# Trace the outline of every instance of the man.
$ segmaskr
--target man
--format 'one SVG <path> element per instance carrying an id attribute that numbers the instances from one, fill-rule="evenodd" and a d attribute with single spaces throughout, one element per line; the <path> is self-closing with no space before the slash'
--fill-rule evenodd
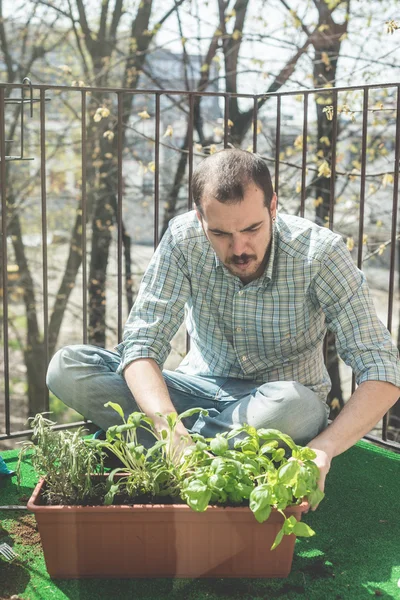
<path id="1" fill-rule="evenodd" d="M 124 332 L 124 339 L 113 352 L 91 346 L 73 346 L 62 349 L 52 359 L 48 373 L 48 386 L 59 398 L 104 429 L 117 421 L 118 415 L 103 405 L 110 400 L 120 403 L 127 415 L 138 407 L 153 419 L 158 432 L 165 423 L 156 413 L 182 412 L 198 405 L 209 410 L 209 415 L 189 417 L 177 430 L 174 445 L 189 443 L 188 430 L 210 437 L 245 422 L 256 427 L 272 427 L 291 435 L 297 443 L 309 446 L 315 450 L 321 474 L 319 484 L 322 489 L 333 458 L 350 447 L 374 426 L 399 397 L 400 375 L 398 354 L 391 341 L 390 335 L 377 318 L 363 274 L 355 266 L 340 236 L 305 219 L 277 214 L 277 200 L 266 163 L 259 156 L 236 149 L 228 149 L 207 157 L 194 172 L 192 186 L 196 210 L 172 220 L 146 271 Z M 323 342 L 327 327 L 335 333 L 339 353 L 356 374 L 358 387 L 335 421 L 328 428 L 326 399 L 331 383 L 323 361 Z M 192 348 L 175 372 L 161 370 L 170 350 L 170 341 L 185 316 Z"/>

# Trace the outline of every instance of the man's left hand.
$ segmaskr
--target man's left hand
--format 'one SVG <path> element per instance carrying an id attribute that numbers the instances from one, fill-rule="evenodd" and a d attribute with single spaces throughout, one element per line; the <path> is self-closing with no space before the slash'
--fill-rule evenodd
<path id="1" fill-rule="evenodd" d="M 313 447 L 311 443 L 309 446 L 316 454 L 316 458 L 312 460 L 318 467 L 320 471 L 320 476 L 318 481 L 318 485 L 319 489 L 323 492 L 324 490 L 326 477 L 330 469 L 331 464 L 331 460 L 327 453 L 323 450 L 318 449 Z M 313 507 L 313 512 L 318 506 L 318 505 Z"/>

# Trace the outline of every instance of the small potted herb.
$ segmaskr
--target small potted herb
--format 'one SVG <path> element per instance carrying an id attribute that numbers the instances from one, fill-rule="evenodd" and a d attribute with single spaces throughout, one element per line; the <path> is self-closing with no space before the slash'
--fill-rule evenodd
<path id="1" fill-rule="evenodd" d="M 30 451 L 32 464 L 37 474 L 45 478 L 41 493 L 42 501 L 49 505 L 65 504 L 69 505 L 88 504 L 94 501 L 100 496 L 104 496 L 105 482 L 93 477 L 97 472 L 100 476 L 104 474 L 104 455 L 99 448 L 87 444 L 82 435 L 84 431 L 82 426 L 75 431 L 52 429 L 54 422 L 46 418 L 42 414 L 38 414 L 31 419 L 32 433 L 32 441 L 24 441 L 19 456 L 17 468 L 17 474 L 18 486 L 21 482 L 21 464 L 27 452 Z"/>
<path id="2" fill-rule="evenodd" d="M 194 442 L 180 457 L 169 443 L 180 420 L 205 410 L 196 408 L 179 415 L 172 413 L 165 417 L 166 428 L 158 439 L 152 420 L 142 413 L 132 413 L 126 421 L 119 405 L 109 402 L 109 406 L 117 411 L 124 423 L 108 428 L 105 440 L 74 440 L 74 453 L 81 455 L 73 462 L 80 470 L 68 482 L 69 493 L 63 500 L 52 488 L 55 473 L 60 474 L 61 461 L 56 453 L 46 454 L 56 442 L 47 443 L 54 436 L 65 436 L 66 432 L 50 430 L 49 422 L 37 415 L 34 432 L 38 445 L 33 446 L 33 464 L 40 473 L 45 473 L 27 505 L 37 518 L 48 571 L 53 577 L 149 577 L 159 576 L 190 577 L 284 577 L 290 572 L 296 536 L 309 536 L 315 534 L 308 525 L 300 522 L 302 512 L 319 503 L 323 496 L 317 485 L 319 471 L 312 459 L 316 456 L 310 448 L 297 446 L 289 436 L 272 429 L 256 429 L 247 425 L 209 440 L 197 434 L 192 436 Z M 121 466 L 104 475 L 104 460 L 106 452 L 118 458 Z M 137 435 L 142 428 L 154 435 L 154 443 L 149 449 L 140 444 Z M 76 487 L 82 492 L 78 499 Z M 33 444 L 26 443 L 25 450 Z"/>

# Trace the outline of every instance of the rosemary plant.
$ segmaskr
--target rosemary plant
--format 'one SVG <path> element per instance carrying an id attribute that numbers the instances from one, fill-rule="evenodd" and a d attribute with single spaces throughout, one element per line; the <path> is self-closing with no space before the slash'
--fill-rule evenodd
<path id="1" fill-rule="evenodd" d="M 55 423 L 39 413 L 31 419 L 33 432 L 31 441 L 24 441 L 19 456 L 17 468 L 18 486 L 21 481 L 21 467 L 23 459 L 28 451 L 34 468 L 38 475 L 45 476 L 46 482 L 44 493 L 47 504 L 66 504 L 71 505 L 91 503 L 95 498 L 104 497 L 104 482 L 96 483 L 95 473 L 104 474 L 103 454 L 100 449 L 89 444 L 82 436 L 85 430 L 82 426 L 74 432 L 67 430 L 53 430 Z"/>

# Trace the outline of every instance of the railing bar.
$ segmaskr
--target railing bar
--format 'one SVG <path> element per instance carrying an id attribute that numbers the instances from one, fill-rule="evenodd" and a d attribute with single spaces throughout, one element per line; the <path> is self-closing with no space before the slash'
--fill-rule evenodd
<path id="1" fill-rule="evenodd" d="M 364 225 L 365 193 L 366 156 L 367 142 L 368 111 L 368 88 L 364 89 L 363 102 L 363 112 L 362 135 L 361 167 L 360 203 L 359 222 L 358 249 L 357 265 L 360 270 L 362 265 L 363 245 Z"/>
<path id="2" fill-rule="evenodd" d="M 394 296 L 394 282 L 395 260 L 396 252 L 397 222 L 398 204 L 399 184 L 400 150 L 400 84 L 397 88 L 397 98 L 396 129 L 395 140 L 396 138 L 395 151 L 394 170 L 393 193 L 392 218 L 391 244 L 390 263 L 389 288 L 389 296 L 388 311 L 387 328 L 391 333 L 392 327 L 393 308 Z M 383 416 L 382 437 L 385 442 L 387 440 L 388 426 L 388 413 Z"/>
<path id="3" fill-rule="evenodd" d="M 390 265 L 389 290 L 389 300 L 388 313 L 387 328 L 391 333 L 392 325 L 394 290 L 394 282 L 395 260 L 396 248 L 397 226 L 398 199 L 399 187 L 400 137 L 400 84 L 397 89 L 397 106 L 395 144 L 394 174 L 393 187 L 393 197 L 392 220 L 391 242 Z"/>
<path id="4" fill-rule="evenodd" d="M 160 94 L 156 92 L 156 108 L 155 131 L 155 163 L 154 184 L 155 188 L 154 193 L 154 248 L 158 247 L 159 239 L 159 167 L 160 155 L 159 151 L 160 145 Z"/>
<path id="5" fill-rule="evenodd" d="M 352 373 L 352 377 L 351 394 L 355 393 L 354 392 L 356 387 L 356 382 L 355 375 L 356 374 Z"/>
<path id="6" fill-rule="evenodd" d="M 188 137 L 188 210 L 190 211 L 192 208 L 192 184 L 193 162 L 193 141 L 194 119 L 194 97 L 192 94 L 189 98 L 189 113 L 188 120 L 189 118 Z"/>
<path id="7" fill-rule="evenodd" d="M 275 144 L 276 142 L 275 159 L 275 192 L 277 195 L 279 201 L 279 180 L 280 158 L 280 144 L 281 122 L 281 96 L 277 96 L 277 107 L 276 130 L 276 139 Z"/>
<path id="8" fill-rule="evenodd" d="M 45 90 L 41 89 L 40 92 L 40 175 L 41 183 L 42 239 L 43 282 L 43 323 L 44 345 L 45 369 L 43 374 L 44 382 L 46 379 L 46 373 L 49 360 L 48 314 L 48 284 L 47 227 L 47 209 L 46 186 L 46 130 L 45 95 Z M 49 394 L 47 386 L 45 386 L 45 410 L 49 411 Z"/>
<path id="9" fill-rule="evenodd" d="M 388 413 L 387 413 L 383 416 L 382 421 L 382 439 L 383 441 L 387 441 L 388 425 Z"/>
<path id="10" fill-rule="evenodd" d="M 307 146 L 308 119 L 308 93 L 304 93 L 303 118 L 303 127 L 302 150 L 302 165 L 301 188 L 301 192 L 300 215 L 302 217 L 304 217 L 304 212 L 306 193 L 306 168 Z"/>
<path id="11" fill-rule="evenodd" d="M 83 343 L 87 345 L 88 337 L 87 299 L 87 231 L 86 227 L 87 221 L 87 158 L 86 117 L 86 92 L 84 90 L 81 96 L 81 142 L 82 164 L 81 168 L 82 172 L 82 186 L 81 202 L 82 236 L 82 292 L 83 324 Z"/>
<path id="12" fill-rule="evenodd" d="M 32 105 L 33 104 L 40 103 L 40 99 L 23 99 L 21 95 L 21 98 L 5 98 L 5 104 L 16 104 L 21 105 L 28 104 Z M 8 87 L 13 88 L 19 88 L 24 89 L 23 85 L 11 84 L 0 84 L 1 88 L 7 89 Z M 43 86 L 38 85 L 37 88 L 39 90 L 42 88 L 47 90 L 49 86 L 44 84 Z M 45 101 L 50 101 L 50 98 L 45 98 Z M 73 89 L 69 88 L 66 86 L 67 89 Z M 27 84 L 22 84 L 25 85 Z"/>
<path id="13" fill-rule="evenodd" d="M 122 222 L 122 192 L 123 180 L 122 171 L 123 127 L 123 94 L 118 92 L 118 110 L 117 155 L 117 167 L 118 171 L 117 178 L 117 228 L 118 232 L 117 237 L 117 278 L 118 300 L 117 330 L 118 332 L 118 342 L 120 342 L 122 338 L 122 330 L 123 326 L 122 319 L 122 295 L 123 291 L 122 282 L 122 239 L 123 235 Z"/>
<path id="14" fill-rule="evenodd" d="M 21 105 L 20 126 L 20 130 L 21 128 L 20 135 L 21 140 L 20 145 L 20 150 L 21 148 L 20 157 L 18 158 L 23 159 L 24 157 L 24 105 L 24 97 L 25 89 L 23 86 L 21 89 Z"/>
<path id="15" fill-rule="evenodd" d="M 398 87 L 398 81 L 394 82 L 390 82 L 369 84 L 363 84 L 352 86 L 338 86 L 334 88 L 330 88 L 330 91 L 336 90 L 339 91 L 358 90 L 366 88 L 370 89 Z M 174 95 L 189 95 L 191 94 L 205 96 L 225 96 L 226 92 L 187 91 L 185 90 L 163 90 L 163 94 Z M 111 90 L 116 93 L 121 92 L 135 95 L 154 94 L 154 89 L 135 89 L 116 87 Z M 76 91 L 76 87 L 70 86 L 39 84 L 32 84 L 33 89 L 60 90 L 67 90 Z M 256 95 L 258 99 L 262 99 L 266 97 L 294 95 L 299 95 L 299 89 L 292 90 L 271 92 Z M 104 87 L 93 87 L 83 86 L 78 89 L 88 92 L 110 92 L 110 88 Z M 235 93 L 229 92 L 230 97 L 254 98 L 255 94 Z M 310 88 L 303 93 L 311 94 L 315 94 L 327 91 L 327 88 Z M 1 83 L 0 86 L 4 88 L 8 87 L 18 89 L 22 88 L 25 84 L 14 84 Z M 30 104 L 30 99 L 25 102 Z"/>
<path id="16" fill-rule="evenodd" d="M 18 161 L 32 161 L 36 159 L 32 157 L 19 158 L 21 157 L 11 156 L 6 156 L 5 159 L 6 162 Z"/>
<path id="17" fill-rule="evenodd" d="M 327 333 L 324 338 L 323 347 L 323 353 L 325 365 L 326 367 L 328 363 L 328 333 Z"/>
<path id="18" fill-rule="evenodd" d="M 78 421 L 76 422 L 56 425 L 51 427 L 52 430 L 60 430 L 71 429 L 82 426 L 90 425 L 94 422 L 90 421 Z M 22 430 L 14 432 L 7 436 L 3 434 L 0 435 L 0 440 L 8 439 L 12 439 L 24 436 L 32 435 L 32 429 L 28 429 L 26 430 Z"/>
<path id="19" fill-rule="evenodd" d="M 189 113 L 188 120 L 189 118 L 188 135 L 188 206 L 188 211 L 192 210 L 193 206 L 192 197 L 192 184 L 193 162 L 193 143 L 194 121 L 194 96 L 190 94 L 189 99 Z M 190 336 L 186 331 L 186 354 L 190 349 Z"/>
<path id="20" fill-rule="evenodd" d="M 390 449 L 397 453 L 400 453 L 400 444 L 397 442 L 390 440 L 384 440 L 374 435 L 370 434 L 367 434 L 362 438 L 368 441 L 370 441 L 381 447 Z"/>
<path id="21" fill-rule="evenodd" d="M 229 132 L 229 128 L 228 124 L 229 120 L 229 95 L 226 94 L 224 98 L 224 148 L 227 148 L 228 144 Z"/>
<path id="22" fill-rule="evenodd" d="M 257 136 L 258 116 L 258 102 L 256 97 L 254 98 L 253 107 L 253 152 L 256 153 L 257 151 Z"/>
<path id="23" fill-rule="evenodd" d="M 331 162 L 330 190 L 330 196 L 329 219 L 329 227 L 332 231 L 333 227 L 333 223 L 335 202 L 335 194 L 336 172 L 336 153 L 337 131 L 337 114 L 338 92 L 334 90 L 333 97 L 333 107 L 332 130 Z"/>
<path id="24" fill-rule="evenodd" d="M 9 355 L 8 332 L 8 283 L 7 260 L 7 210 L 6 187 L 6 163 L 5 158 L 6 154 L 5 143 L 5 94 L 4 88 L 0 88 L 0 182 L 1 204 L 2 209 L 1 216 L 2 257 L 3 289 L 3 342 L 4 364 L 5 409 L 5 428 L 7 438 L 10 434 L 10 398 L 9 375 Z"/>
<path id="25" fill-rule="evenodd" d="M 364 90 L 366 86 L 368 89 L 372 89 L 392 87 L 397 87 L 399 82 L 388 82 L 386 83 L 367 84 L 363 84 L 352 86 L 340 86 L 329 88 L 329 91 L 333 91 L 335 90 L 339 92 L 344 91 L 349 91 Z M 260 94 L 256 97 L 261 98 L 276 96 L 285 96 L 298 95 L 300 90 L 288 90 L 286 91 L 269 92 L 264 94 Z M 303 93 L 314 94 L 319 94 L 322 92 L 326 92 L 328 88 L 311 88 L 306 90 L 307 91 Z"/>
<path id="26" fill-rule="evenodd" d="M 367 137 L 368 115 L 368 88 L 364 86 L 363 101 L 363 111 L 362 134 L 361 168 L 360 199 L 359 225 L 358 242 L 358 248 L 357 265 L 360 270 L 362 266 L 363 244 L 364 226 L 365 192 L 366 159 Z M 352 373 L 351 393 L 353 394 L 356 388 L 356 383 L 355 374 Z"/>

